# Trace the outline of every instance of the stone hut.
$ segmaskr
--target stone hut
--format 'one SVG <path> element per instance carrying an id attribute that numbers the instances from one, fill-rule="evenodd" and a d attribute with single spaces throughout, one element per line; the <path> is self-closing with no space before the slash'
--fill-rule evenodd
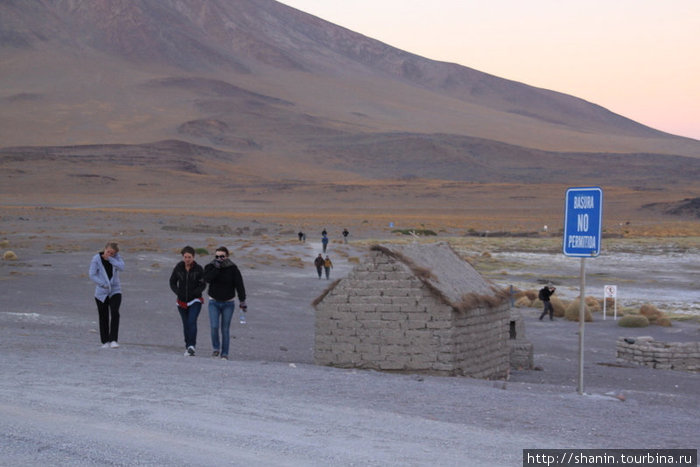
<path id="1" fill-rule="evenodd" d="M 314 360 L 316 364 L 340 367 L 465 376 L 488 379 L 506 378 L 509 370 L 509 348 L 510 307 L 507 295 L 485 280 L 472 266 L 457 255 L 448 244 L 374 245 L 365 260 L 354 268 L 346 278 L 334 282 L 313 304 L 316 310 Z"/>

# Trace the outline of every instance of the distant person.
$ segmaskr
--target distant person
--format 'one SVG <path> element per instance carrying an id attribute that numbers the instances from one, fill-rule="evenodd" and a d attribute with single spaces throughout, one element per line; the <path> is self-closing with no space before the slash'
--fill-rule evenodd
<path id="1" fill-rule="evenodd" d="M 120 319 L 119 311 L 122 299 L 122 293 L 119 272 L 124 270 L 124 262 L 119 254 L 119 248 L 117 243 L 111 242 L 106 244 L 104 250 L 93 256 L 89 269 L 89 277 L 96 285 L 94 296 L 97 306 L 99 321 L 100 337 L 103 348 L 119 348 L 118 337 Z"/>
<path id="2" fill-rule="evenodd" d="M 330 271 L 333 267 L 333 265 L 328 255 L 327 254 L 324 261 L 324 265 L 325 275 L 326 279 L 329 279 Z"/>
<path id="3" fill-rule="evenodd" d="M 181 250 L 182 260 L 174 267 L 169 281 L 171 290 L 176 294 L 177 298 L 176 304 L 182 321 L 185 344 L 185 356 L 195 356 L 197 332 L 197 321 L 203 301 L 202 295 L 206 287 L 203 268 L 195 262 L 195 250 L 190 246 L 186 246 Z"/>
<path id="4" fill-rule="evenodd" d="M 553 320 L 553 307 L 550 300 L 551 295 L 553 295 L 556 289 L 552 286 L 546 286 L 539 290 L 538 298 L 542 301 L 544 305 L 544 309 L 542 313 L 539 318 L 541 321 L 549 311 L 550 320 Z"/>
<path id="5" fill-rule="evenodd" d="M 305 240 L 305 235 L 303 231 L 299 231 L 298 234 L 298 238 L 300 242 L 304 242 Z"/>
<path id="6" fill-rule="evenodd" d="M 322 242 L 323 253 L 326 253 L 329 240 L 327 235 L 323 233 L 321 242 Z"/>
<path id="7" fill-rule="evenodd" d="M 222 246 L 217 248 L 214 259 L 204 267 L 204 278 L 208 285 L 208 292 L 209 298 L 208 307 L 210 322 L 212 346 L 213 350 L 212 357 L 221 357 L 221 359 L 228 359 L 230 338 L 230 325 L 235 307 L 234 297 L 238 296 L 239 304 L 241 310 L 240 323 L 245 324 L 246 301 L 246 293 L 242 277 L 239 269 L 229 258 L 229 250 Z"/>
<path id="8" fill-rule="evenodd" d="M 348 232 L 347 228 L 345 229 L 344 229 L 342 233 L 344 242 L 346 245 L 348 242 L 349 230 Z"/>
<path id="9" fill-rule="evenodd" d="M 314 264 L 315 265 L 317 272 L 319 280 L 322 276 L 322 273 L 325 262 L 323 258 L 321 253 L 320 252 L 316 258 L 315 257 Z"/>
<path id="10" fill-rule="evenodd" d="M 327 230 L 324 228 L 321 233 L 323 237 L 324 236 L 327 236 Z"/>

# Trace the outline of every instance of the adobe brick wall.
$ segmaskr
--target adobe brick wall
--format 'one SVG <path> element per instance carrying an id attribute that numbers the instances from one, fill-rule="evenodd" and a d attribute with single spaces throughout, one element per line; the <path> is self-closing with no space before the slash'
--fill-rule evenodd
<path id="1" fill-rule="evenodd" d="M 624 337 L 619 337 L 616 343 L 617 360 L 658 369 L 669 369 L 687 371 L 700 371 L 700 342 L 685 342 L 667 343 L 656 341 L 651 337 L 642 337 L 636 338 L 633 344 L 626 342 Z"/>
<path id="2" fill-rule="evenodd" d="M 316 364 L 332 366 L 470 376 L 480 378 L 501 378 L 507 375 L 509 364 L 508 332 L 510 315 L 508 302 L 495 309 L 475 309 L 463 313 L 457 311 L 434 296 L 428 288 L 405 264 L 378 251 L 370 251 L 368 258 L 332 289 L 316 307 L 314 360 Z"/>

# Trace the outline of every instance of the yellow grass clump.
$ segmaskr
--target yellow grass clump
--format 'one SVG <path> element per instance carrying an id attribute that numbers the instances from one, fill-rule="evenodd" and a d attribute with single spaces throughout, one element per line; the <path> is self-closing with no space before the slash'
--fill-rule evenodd
<path id="1" fill-rule="evenodd" d="M 618 320 L 618 325 L 622 327 L 631 327 L 638 328 L 645 327 L 649 326 L 649 320 L 645 317 L 647 316 L 630 314 L 624 316 Z"/>
<path id="2" fill-rule="evenodd" d="M 526 308 L 531 306 L 531 301 L 528 297 L 523 295 L 519 298 L 515 300 L 514 305 L 515 307 L 522 308 Z"/>
<path id="3" fill-rule="evenodd" d="M 571 302 L 567 306 L 564 313 L 564 317 L 568 320 L 573 321 L 579 321 L 580 303 L 580 299 L 576 299 Z M 593 322 L 592 314 L 586 305 L 584 299 L 584 318 L 585 322 Z"/>
<path id="4" fill-rule="evenodd" d="M 651 324 L 667 327 L 672 325 L 671 320 L 667 317 L 665 313 L 659 310 L 655 305 L 651 304 L 643 304 L 639 310 L 639 314 L 646 317 L 649 321 L 650 325 Z"/>
<path id="5" fill-rule="evenodd" d="M 602 305 L 600 299 L 599 301 L 596 297 L 590 296 L 585 297 L 585 302 L 588 308 L 592 313 L 595 312 L 602 312 Z"/>
<path id="6" fill-rule="evenodd" d="M 0 248 L 5 248 L 9 247 L 10 244 L 8 240 L 4 239 L 2 240 L 0 240 Z"/>
<path id="7" fill-rule="evenodd" d="M 652 325 L 656 320 L 662 316 L 663 314 L 655 305 L 646 303 L 641 306 L 639 310 L 639 314 L 645 316 L 649 321 Z"/>
<path id="8" fill-rule="evenodd" d="M 3 258 L 4 260 L 13 261 L 18 259 L 18 256 L 12 251 L 8 250 L 3 254 Z"/>
<path id="9" fill-rule="evenodd" d="M 550 298 L 550 302 L 553 308 L 553 315 L 556 317 L 564 317 L 565 315 L 566 305 L 559 297 L 553 296 Z"/>

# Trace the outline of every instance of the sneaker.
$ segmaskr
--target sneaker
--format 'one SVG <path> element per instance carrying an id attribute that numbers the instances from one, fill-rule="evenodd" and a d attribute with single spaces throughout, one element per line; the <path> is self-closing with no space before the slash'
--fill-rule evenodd
<path id="1" fill-rule="evenodd" d="M 107 343 L 103 343 L 101 346 L 101 348 L 105 349 L 110 347 L 110 343 L 108 341 Z"/>
<path id="2" fill-rule="evenodd" d="M 221 358 L 223 360 L 228 360 L 228 356 L 226 355 L 222 355 Z"/>
<path id="3" fill-rule="evenodd" d="M 187 354 L 190 356 L 195 356 L 195 347 L 193 346 L 189 346 L 187 349 Z"/>
<path id="4" fill-rule="evenodd" d="M 246 318 L 244 313 L 241 313 L 239 317 L 240 323 L 241 324 L 246 324 Z"/>
<path id="5" fill-rule="evenodd" d="M 212 353 L 212 357 L 218 357 L 220 354 L 221 353 L 217 350 L 214 350 Z"/>
<path id="6" fill-rule="evenodd" d="M 108 345 L 112 348 L 119 348 L 120 346 L 117 341 L 113 341 Z"/>

